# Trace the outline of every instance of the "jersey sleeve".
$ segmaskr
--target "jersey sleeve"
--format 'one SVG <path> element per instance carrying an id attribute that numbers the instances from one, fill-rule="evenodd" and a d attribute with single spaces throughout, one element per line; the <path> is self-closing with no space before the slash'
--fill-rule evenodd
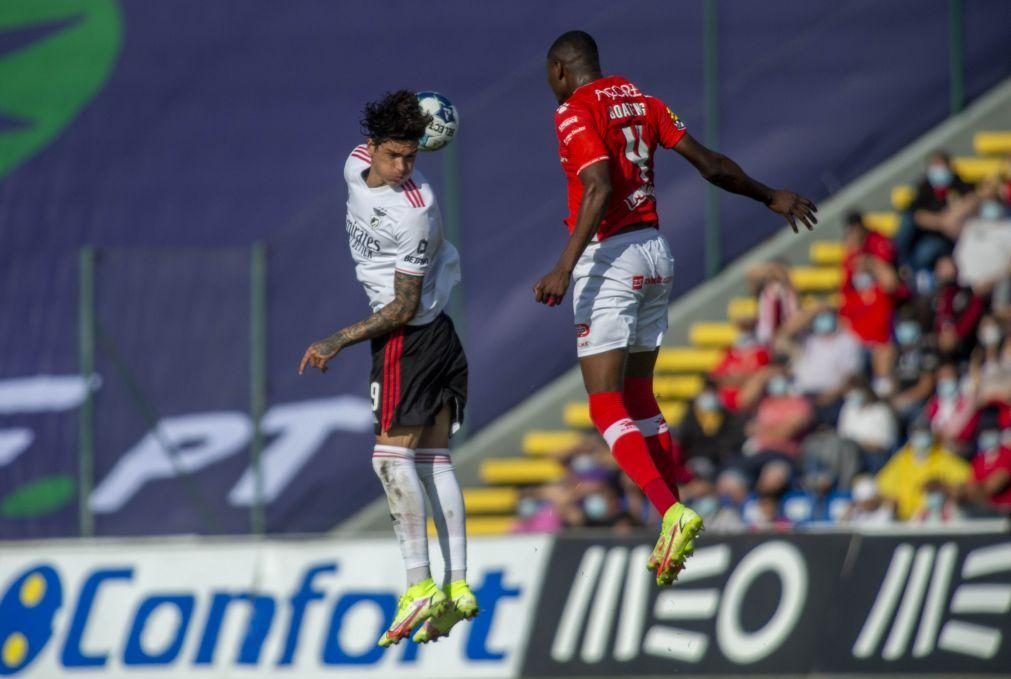
<path id="1" fill-rule="evenodd" d="M 668 106 L 658 99 L 651 96 L 648 100 L 653 121 L 657 128 L 659 144 L 665 148 L 672 148 L 687 134 L 686 125 Z"/>
<path id="2" fill-rule="evenodd" d="M 609 159 L 609 154 L 605 143 L 592 123 L 591 117 L 587 112 L 565 105 L 555 114 L 555 124 L 563 159 L 573 167 L 577 175 L 586 167 L 594 163 Z"/>
<path id="3" fill-rule="evenodd" d="M 441 228 L 437 220 L 437 213 L 430 208 L 410 210 L 399 223 L 396 233 L 397 248 L 395 269 L 399 272 L 417 276 L 424 276 L 428 270 L 441 241 Z"/>
<path id="4" fill-rule="evenodd" d="M 362 180 L 362 174 L 371 166 L 371 160 L 365 146 L 361 145 L 352 150 L 345 163 L 344 170 L 344 178 L 347 183 L 350 183 Z"/>

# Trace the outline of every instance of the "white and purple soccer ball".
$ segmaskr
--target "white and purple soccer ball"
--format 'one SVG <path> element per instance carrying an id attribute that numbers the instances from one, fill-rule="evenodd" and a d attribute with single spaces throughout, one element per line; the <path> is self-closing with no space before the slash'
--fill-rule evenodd
<path id="1" fill-rule="evenodd" d="M 457 133 L 459 120 L 455 106 L 444 96 L 435 92 L 426 91 L 416 93 L 421 109 L 432 118 L 424 134 L 419 141 L 419 149 L 426 151 L 436 151 L 447 145 L 453 140 Z"/>

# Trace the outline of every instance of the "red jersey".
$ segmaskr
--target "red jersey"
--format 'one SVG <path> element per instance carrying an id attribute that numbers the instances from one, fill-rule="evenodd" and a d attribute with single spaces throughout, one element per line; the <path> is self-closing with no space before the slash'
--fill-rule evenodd
<path id="1" fill-rule="evenodd" d="M 569 215 L 565 221 L 571 233 L 574 229 L 583 195 L 583 186 L 578 174 L 586 167 L 597 162 L 608 161 L 612 190 L 611 198 L 597 233 L 597 240 L 603 240 L 630 224 L 658 222 L 654 193 L 653 154 L 658 144 L 666 148 L 673 148 L 686 133 L 684 123 L 660 100 L 644 94 L 632 83 L 620 76 L 607 76 L 582 86 L 555 112 L 555 126 L 559 141 L 559 155 L 567 178 Z"/>

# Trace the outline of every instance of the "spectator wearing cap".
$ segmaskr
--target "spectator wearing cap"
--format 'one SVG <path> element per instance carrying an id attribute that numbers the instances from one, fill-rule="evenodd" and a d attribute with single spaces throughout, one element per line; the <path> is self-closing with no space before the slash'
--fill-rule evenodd
<path id="1" fill-rule="evenodd" d="M 969 467 L 967 463 L 935 440 L 927 422 L 919 420 L 912 425 L 908 443 L 889 460 L 876 477 L 876 483 L 881 496 L 894 506 L 896 514 L 900 520 L 911 520 L 928 506 L 928 492 L 933 493 L 932 502 L 939 492 L 946 497 L 958 495 L 960 486 L 969 478 Z"/>
<path id="2" fill-rule="evenodd" d="M 954 170 L 948 153 L 938 150 L 927 158 L 925 177 L 918 184 L 915 196 L 903 220 L 896 238 L 900 264 L 911 267 L 915 271 L 930 271 L 939 257 L 950 254 L 954 246 L 953 241 L 944 234 L 943 210 L 972 192 L 972 185 L 961 179 Z"/>

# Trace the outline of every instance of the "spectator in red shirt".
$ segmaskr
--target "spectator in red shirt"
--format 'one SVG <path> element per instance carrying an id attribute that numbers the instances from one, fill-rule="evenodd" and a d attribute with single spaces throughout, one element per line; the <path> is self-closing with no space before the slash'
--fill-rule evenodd
<path id="1" fill-rule="evenodd" d="M 944 362 L 937 369 L 935 374 L 936 392 L 925 405 L 924 413 L 929 421 L 931 430 L 946 447 L 954 451 L 964 450 L 971 440 L 976 424 L 977 403 L 974 397 L 963 392 L 960 382 L 957 365 L 951 362 Z"/>
<path id="2" fill-rule="evenodd" d="M 960 286 L 957 279 L 957 270 L 952 257 L 942 257 L 937 262 L 935 269 L 937 288 L 933 303 L 934 317 L 934 327 L 941 355 L 949 359 L 967 359 L 974 346 L 977 327 L 984 313 L 986 305 L 984 298 L 971 289 Z"/>
<path id="3" fill-rule="evenodd" d="M 976 441 L 977 452 L 972 461 L 972 475 L 963 490 L 964 499 L 983 510 L 996 511 L 1006 515 L 1011 513 L 1011 447 L 1002 444 L 1002 438 L 1011 438 L 1011 429 L 1005 430 L 1003 437 L 995 417 L 987 417 L 981 424 Z"/>
<path id="4" fill-rule="evenodd" d="M 754 333 L 754 320 L 742 319 L 737 321 L 738 335 L 735 344 L 727 349 L 722 359 L 709 375 L 718 388 L 720 400 L 729 411 L 736 412 L 748 408 L 750 404 L 741 402 L 739 397 L 743 386 L 757 374 L 764 367 L 770 363 L 770 351 L 766 346 L 758 342 Z"/>
<path id="5" fill-rule="evenodd" d="M 862 214 L 858 212 L 852 212 L 847 215 L 843 242 L 844 246 L 844 255 L 843 266 L 845 277 L 848 281 L 853 271 L 853 260 L 862 255 L 871 255 L 890 265 L 896 265 L 896 253 L 894 244 L 889 238 L 868 228 L 864 223 Z"/>
<path id="6" fill-rule="evenodd" d="M 895 303 L 894 296 L 899 286 L 899 279 L 893 267 L 885 261 L 873 255 L 860 255 L 852 260 L 853 271 L 844 280 L 842 292 L 843 298 L 840 315 L 850 330 L 861 342 L 870 353 L 874 375 L 880 380 L 889 380 L 894 357 L 894 348 L 891 342 L 892 330 L 892 319 Z"/>

